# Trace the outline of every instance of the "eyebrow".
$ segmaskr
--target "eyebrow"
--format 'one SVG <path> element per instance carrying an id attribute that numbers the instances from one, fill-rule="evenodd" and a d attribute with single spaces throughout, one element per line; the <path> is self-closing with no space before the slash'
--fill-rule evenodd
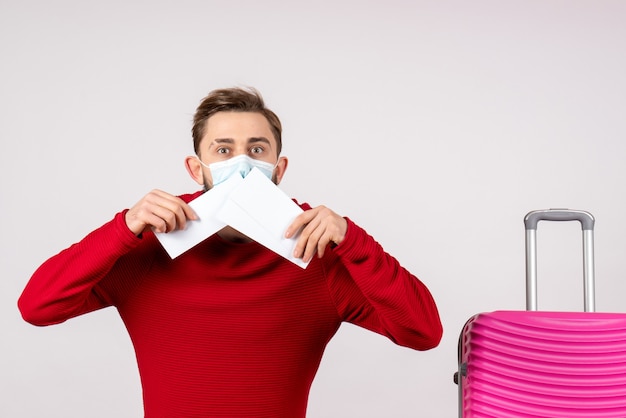
<path id="1" fill-rule="evenodd" d="M 262 142 L 260 143 L 265 143 L 271 147 L 271 143 L 267 138 L 263 137 L 251 137 L 247 139 L 247 144 L 252 144 Z M 209 150 L 214 144 L 233 144 L 235 143 L 234 139 L 230 138 L 217 138 L 213 140 L 209 146 Z"/>

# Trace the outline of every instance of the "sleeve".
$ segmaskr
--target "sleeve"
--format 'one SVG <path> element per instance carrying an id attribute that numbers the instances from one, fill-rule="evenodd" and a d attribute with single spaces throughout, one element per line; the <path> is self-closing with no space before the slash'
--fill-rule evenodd
<path id="1" fill-rule="evenodd" d="M 338 257 L 339 261 L 329 274 L 331 278 L 331 289 L 338 311 L 344 320 L 386 336 L 397 344 L 419 350 L 426 350 L 436 347 L 440 342 L 443 331 L 436 303 L 427 287 L 417 278 L 400 265 L 397 260 L 385 252 L 381 246 L 361 228 L 347 218 L 348 224 L 347 234 L 343 241 L 333 249 L 333 253 Z"/>
<path id="2" fill-rule="evenodd" d="M 35 272 L 27 284 L 18 301 L 18 307 L 24 319 L 31 324 L 42 326 L 60 323 L 79 315 L 112 305 L 111 297 L 98 285 L 105 277 L 110 276 L 111 271 L 121 257 L 137 246 L 142 241 L 127 228 L 124 218 L 125 211 L 117 214 L 114 219 L 92 232 L 80 241 L 47 260 Z"/>

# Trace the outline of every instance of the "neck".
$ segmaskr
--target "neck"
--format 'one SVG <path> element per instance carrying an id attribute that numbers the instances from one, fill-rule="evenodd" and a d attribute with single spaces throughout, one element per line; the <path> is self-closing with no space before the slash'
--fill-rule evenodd
<path id="1" fill-rule="evenodd" d="M 243 234 L 229 226 L 224 227 L 224 228 L 217 232 L 218 236 L 225 240 L 230 242 L 241 243 L 247 243 L 252 242 L 252 239 Z"/>

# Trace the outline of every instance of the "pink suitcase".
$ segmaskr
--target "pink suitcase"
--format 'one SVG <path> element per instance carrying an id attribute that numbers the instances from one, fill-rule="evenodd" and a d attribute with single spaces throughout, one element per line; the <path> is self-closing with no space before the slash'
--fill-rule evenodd
<path id="1" fill-rule="evenodd" d="M 498 311 L 473 315 L 464 326 L 459 339 L 459 368 L 455 376 L 458 387 L 459 418 L 527 418 L 534 417 L 557 418 L 626 418 L 626 314 L 595 312 L 593 235 L 594 219 L 588 212 L 571 210 L 551 209 L 531 212 L 525 217 L 526 240 L 526 311 Z M 576 220 L 580 222 L 583 230 L 584 304 L 585 312 L 550 312 L 537 310 L 536 241 L 537 224 L 540 220 L 563 221 Z"/>

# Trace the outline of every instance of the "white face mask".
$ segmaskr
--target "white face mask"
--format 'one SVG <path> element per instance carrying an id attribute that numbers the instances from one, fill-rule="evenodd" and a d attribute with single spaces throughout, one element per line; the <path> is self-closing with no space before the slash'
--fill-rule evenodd
<path id="1" fill-rule="evenodd" d="M 241 177 L 245 177 L 254 167 L 258 168 L 265 176 L 272 180 L 273 173 L 277 163 L 275 164 L 253 159 L 246 155 L 243 154 L 223 161 L 212 163 L 207 165 L 198 159 L 202 165 L 206 167 L 210 170 L 213 181 L 213 187 L 223 182 L 235 174 L 239 174 Z"/>

